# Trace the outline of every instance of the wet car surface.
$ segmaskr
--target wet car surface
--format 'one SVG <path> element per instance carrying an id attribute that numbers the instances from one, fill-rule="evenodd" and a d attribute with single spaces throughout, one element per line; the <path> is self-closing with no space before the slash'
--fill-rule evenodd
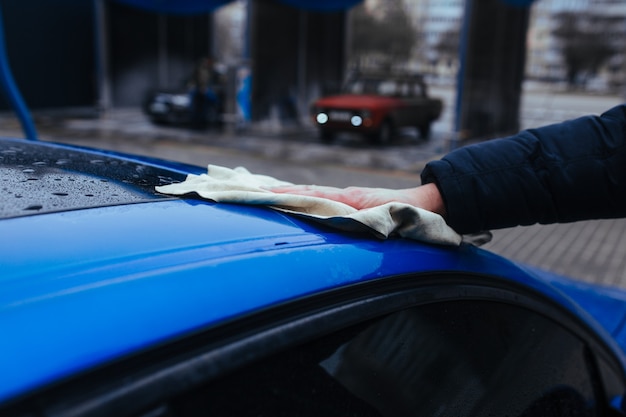
<path id="1" fill-rule="evenodd" d="M 204 168 L 61 145 L 2 139 L 0 170 L 6 196 L 1 205 L 17 206 L 0 223 L 3 256 L 0 262 L 0 329 L 3 335 L 0 363 L 0 415 L 144 416 L 247 415 L 545 415 L 617 415 L 625 389 L 626 295 L 622 291 L 576 282 L 516 264 L 466 243 L 458 247 L 438 246 L 397 238 L 381 240 L 365 235 L 340 232 L 268 208 L 214 203 L 191 196 L 172 198 L 154 193 L 156 185 L 184 179 L 187 173 L 202 173 Z M 80 195 L 78 205 L 56 206 L 57 192 Z M 27 201 L 15 195 L 13 184 L 39 197 Z M 120 192 L 119 199 L 108 200 L 106 196 Z M 31 184 L 43 184 L 40 190 L 31 190 Z"/>
<path id="2" fill-rule="evenodd" d="M 146 201 L 167 197 L 154 192 L 154 186 L 167 184 L 184 179 L 184 175 L 172 175 L 170 171 L 160 170 L 140 162 L 110 157 L 103 153 L 91 154 L 53 146 L 43 148 L 33 143 L 25 141 L 2 141 L 0 145 L 0 162 L 2 166 L 0 181 L 5 196 L 0 212 L 0 217 L 12 217 L 31 214 L 35 212 L 41 213 Z"/>

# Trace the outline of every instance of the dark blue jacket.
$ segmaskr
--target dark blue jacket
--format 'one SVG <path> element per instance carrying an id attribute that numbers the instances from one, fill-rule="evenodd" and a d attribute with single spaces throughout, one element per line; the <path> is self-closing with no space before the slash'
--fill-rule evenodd
<path id="1" fill-rule="evenodd" d="M 443 197 L 447 212 L 447 222 L 461 234 L 520 225 L 558 223 L 592 219 L 626 217 L 626 105 L 619 105 L 599 116 L 588 116 L 536 129 L 527 130 L 513 136 L 464 147 L 450 153 L 441 160 L 430 162 L 422 173 L 422 183 L 436 183 Z"/>

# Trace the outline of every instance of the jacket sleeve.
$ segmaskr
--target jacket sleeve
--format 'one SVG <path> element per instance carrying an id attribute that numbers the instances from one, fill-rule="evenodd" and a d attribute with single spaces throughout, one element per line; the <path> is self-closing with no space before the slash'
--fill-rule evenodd
<path id="1" fill-rule="evenodd" d="M 442 195 L 447 212 L 447 222 L 460 234 L 521 225 L 558 223 L 592 219 L 626 217 L 626 105 L 619 105 L 599 116 L 589 116 L 522 132 L 514 136 L 489 141 L 455 150 L 440 160 L 429 162 L 422 173 L 422 183 L 436 183 Z"/>

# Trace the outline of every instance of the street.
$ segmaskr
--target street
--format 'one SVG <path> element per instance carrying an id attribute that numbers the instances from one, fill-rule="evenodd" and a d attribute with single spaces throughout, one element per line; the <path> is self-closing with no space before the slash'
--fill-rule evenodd
<path id="1" fill-rule="evenodd" d="M 450 89 L 432 88 L 431 95 L 444 97 L 446 110 L 440 121 L 435 124 L 432 138 L 427 141 L 420 140 L 414 132 L 407 132 L 393 146 L 382 148 L 350 137 L 342 138 L 332 145 L 320 144 L 313 129 L 302 128 L 277 132 L 262 130 L 225 134 L 214 132 L 195 132 L 188 129 L 150 125 L 138 109 L 120 109 L 111 111 L 101 118 L 83 118 L 57 119 L 35 114 L 41 139 L 146 155 L 200 165 L 215 164 L 229 167 L 244 166 L 252 172 L 269 175 L 295 183 L 330 185 L 342 187 L 353 185 L 394 188 L 412 187 L 420 183 L 419 173 L 426 162 L 442 155 L 449 151 L 454 92 Z M 619 219 L 544 226 L 538 225 L 495 231 L 493 240 L 484 248 L 515 260 L 590 282 L 626 287 L 626 220 Z M 551 94 L 537 87 L 528 91 L 523 100 L 521 124 L 525 129 L 591 113 L 599 113 L 620 102 L 619 97 L 586 96 L 567 94 Z M 0 119 L 0 135 L 21 137 L 19 126 L 11 115 L 3 115 Z"/>

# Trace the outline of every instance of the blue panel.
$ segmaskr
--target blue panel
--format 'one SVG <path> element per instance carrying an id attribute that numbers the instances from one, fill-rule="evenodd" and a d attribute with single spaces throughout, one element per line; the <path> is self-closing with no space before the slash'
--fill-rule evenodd
<path id="1" fill-rule="evenodd" d="M 509 277 L 545 293 L 567 307 L 569 302 L 523 273 L 511 263 L 472 247 L 442 248 L 400 239 L 381 241 L 363 236 L 316 234 L 314 228 L 269 210 L 203 203 L 192 205 L 180 200 L 19 218 L 0 222 L 0 235 L 17 237 L 10 244 L 4 241 L 2 250 L 6 257 L 1 260 L 0 329 L 13 337 L 3 339 L 0 357 L 0 400 L 122 355 L 241 314 L 309 294 L 384 276 L 433 271 L 472 271 Z"/>
<path id="2" fill-rule="evenodd" d="M 34 140 L 38 139 L 36 129 L 29 111 L 14 80 L 9 64 L 5 46 L 3 17 L 0 9 L 0 85 L 7 99 L 21 122 L 22 128 L 27 139 Z"/>
<path id="3" fill-rule="evenodd" d="M 527 7 L 531 6 L 534 1 L 535 0 L 500 0 L 502 1 L 513 6 L 522 7 Z"/>
<path id="4" fill-rule="evenodd" d="M 196 14 L 209 13 L 222 6 L 229 3 L 234 0 L 113 0 L 121 3 L 146 10 L 160 13 L 173 14 Z M 345 10 L 351 8 L 364 0 L 277 0 L 283 3 L 299 9 L 322 12 L 331 12 Z"/>
<path id="5" fill-rule="evenodd" d="M 528 269 L 540 276 L 543 279 L 562 291 L 570 297 L 588 313 L 592 315 L 607 331 L 614 335 L 619 334 L 623 329 L 626 319 L 626 291 L 618 288 L 608 287 L 567 278 L 545 271 L 529 267 Z M 620 344 L 623 350 L 626 351 L 626 345 L 623 340 Z"/>
<path id="6" fill-rule="evenodd" d="M 277 0 L 283 3 L 296 8 L 313 11 L 322 12 L 329 12 L 342 11 L 353 7 L 362 2 L 364 0 Z"/>
<path id="7" fill-rule="evenodd" d="M 498 276 L 543 293 L 593 326 L 591 318 L 562 293 L 502 258 L 468 245 L 457 248 L 426 245 L 404 239 L 379 240 L 366 235 L 334 233 L 269 209 L 189 200 L 170 200 L 0 220 L 0 251 L 0 329 L 5 336 L 0 345 L 0 401 L 120 356 L 259 309 L 334 288 L 383 277 L 410 274 L 463 271 Z"/>
<path id="8" fill-rule="evenodd" d="M 112 0 L 114 1 L 145 10 L 159 13 L 184 15 L 209 13 L 222 6 L 229 3 L 234 0 Z"/>

